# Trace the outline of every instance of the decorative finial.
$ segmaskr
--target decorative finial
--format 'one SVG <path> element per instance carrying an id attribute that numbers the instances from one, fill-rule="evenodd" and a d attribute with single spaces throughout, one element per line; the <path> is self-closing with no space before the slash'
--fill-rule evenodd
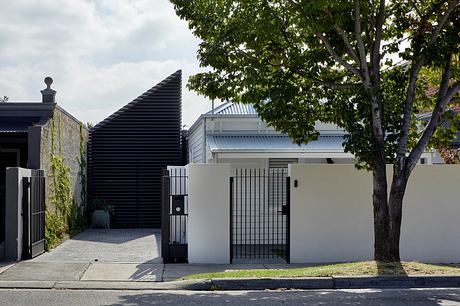
<path id="1" fill-rule="evenodd" d="M 47 89 L 51 89 L 50 87 L 53 82 L 53 79 L 51 77 L 47 76 L 44 80 L 44 81 L 47 86 L 46 90 Z"/>
<path id="2" fill-rule="evenodd" d="M 51 84 L 53 83 L 53 79 L 51 77 L 47 76 L 44 80 L 44 81 L 47 86 L 47 88 L 41 91 L 42 95 L 42 102 L 45 103 L 55 103 L 55 99 L 56 91 L 52 89 L 51 88 Z"/>

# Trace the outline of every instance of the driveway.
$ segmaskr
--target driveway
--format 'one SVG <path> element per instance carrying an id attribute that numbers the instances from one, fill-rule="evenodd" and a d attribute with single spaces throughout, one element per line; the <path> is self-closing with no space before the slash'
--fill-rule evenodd
<path id="1" fill-rule="evenodd" d="M 160 248 L 161 244 L 161 234 L 159 229 L 91 229 L 83 232 L 66 241 L 51 251 L 35 258 L 31 262 L 68 262 L 83 263 L 87 262 L 124 263 L 141 263 L 145 264 L 162 263 Z"/>
<path id="2" fill-rule="evenodd" d="M 53 282 L 58 281 L 162 281 L 164 268 L 160 255 L 161 235 L 160 230 L 150 229 L 109 229 L 107 230 L 87 230 L 66 241 L 48 253 L 43 254 L 31 260 L 21 262 L 0 268 L 0 281 L 49 281 Z"/>

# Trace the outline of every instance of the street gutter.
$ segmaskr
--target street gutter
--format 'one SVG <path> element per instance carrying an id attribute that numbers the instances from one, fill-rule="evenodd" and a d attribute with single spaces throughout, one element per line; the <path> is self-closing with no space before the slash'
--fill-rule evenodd
<path id="1" fill-rule="evenodd" d="M 109 281 L 0 281 L 0 289 L 45 289 L 68 290 L 179 290 L 208 291 L 253 290 L 269 290 L 292 289 L 304 290 L 321 289 L 372 289 L 377 288 L 381 289 L 408 288 L 453 288 L 460 287 L 460 276 L 439 276 L 378 276 L 374 277 L 366 276 L 347 276 L 325 277 L 293 278 L 257 278 L 251 279 L 247 278 L 233 279 L 218 278 L 209 280 L 189 280 L 166 282 Z"/>

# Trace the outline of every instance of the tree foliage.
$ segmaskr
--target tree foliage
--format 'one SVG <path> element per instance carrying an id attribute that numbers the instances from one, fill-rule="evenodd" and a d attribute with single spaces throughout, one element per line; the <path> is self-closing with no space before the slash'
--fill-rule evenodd
<path id="1" fill-rule="evenodd" d="M 304 143 L 316 139 L 318 135 L 314 125 L 317 120 L 335 123 L 346 130 L 345 149 L 358 157 L 360 163 L 372 166 L 375 144 L 372 139 L 372 121 L 370 97 L 374 89 L 380 91 L 383 111 L 383 129 L 385 133 L 385 154 L 388 162 L 392 162 L 396 156 L 400 132 L 402 128 L 406 96 L 412 67 L 423 56 L 423 67 L 441 72 L 442 68 L 449 60 L 449 54 L 459 55 L 459 22 L 457 1 L 391 1 L 386 4 L 384 21 L 381 32 L 377 33 L 376 20 L 378 16 L 380 1 L 306 1 L 302 0 L 206 1 L 173 0 L 178 15 L 187 20 L 194 34 L 202 39 L 198 53 L 201 66 L 211 67 L 210 71 L 197 74 L 190 79 L 189 87 L 211 98 L 254 104 L 261 117 L 280 131 L 288 133 L 296 143 Z M 420 78 L 415 89 L 417 98 L 412 109 L 409 141 L 404 153 L 410 152 L 423 129 L 416 129 L 416 115 L 422 110 L 434 109 L 435 97 L 427 97 L 425 92 L 429 86 L 440 86 L 439 73 L 428 81 Z M 374 71 L 370 78 L 379 78 L 380 88 L 366 88 L 362 71 L 369 68 L 376 59 L 381 72 Z M 455 7 L 433 43 L 433 32 L 451 5 Z M 458 60 L 452 67 L 452 79 L 458 79 Z M 360 36 L 356 32 L 357 13 L 360 19 Z M 381 36 L 381 47 L 376 49 L 377 34 Z M 395 59 L 405 61 L 405 65 L 395 65 Z"/>

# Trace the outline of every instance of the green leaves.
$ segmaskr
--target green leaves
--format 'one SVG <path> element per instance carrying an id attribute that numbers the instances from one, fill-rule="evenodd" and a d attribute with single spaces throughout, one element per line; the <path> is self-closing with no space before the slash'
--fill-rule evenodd
<path id="1" fill-rule="evenodd" d="M 440 85 L 441 67 L 445 65 L 450 53 L 456 61 L 452 66 L 452 76 L 458 79 L 459 74 L 458 57 L 460 45 L 460 28 L 458 0 L 408 1 L 385 1 L 382 48 L 373 53 L 374 46 L 380 43 L 377 23 L 380 1 L 298 0 L 254 0 L 250 1 L 200 0 L 171 0 L 179 16 L 188 21 L 190 28 L 201 41 L 197 56 L 201 65 L 211 69 L 190 78 L 188 87 L 212 99 L 232 100 L 239 103 L 254 104 L 262 119 L 280 131 L 289 134 L 296 143 L 305 143 L 318 137 L 315 121 L 335 123 L 346 130 L 344 145 L 346 151 L 355 154 L 361 167 L 372 168 L 378 149 L 375 134 L 375 124 L 380 124 L 384 138 L 385 162 L 394 162 L 402 133 L 404 110 L 410 111 L 406 154 L 412 150 L 423 132 L 423 122 L 417 119 L 420 111 L 429 112 L 437 102 L 435 97 L 426 95 L 427 88 Z M 408 104 L 409 80 L 412 68 L 423 57 L 425 67 L 415 86 L 415 102 Z M 448 130 L 437 132 L 435 138 L 450 139 L 454 136 L 457 125 L 451 124 Z M 376 123 L 373 101 L 376 101 L 381 115 Z M 394 66 L 402 60 L 406 61 L 404 66 Z"/>

